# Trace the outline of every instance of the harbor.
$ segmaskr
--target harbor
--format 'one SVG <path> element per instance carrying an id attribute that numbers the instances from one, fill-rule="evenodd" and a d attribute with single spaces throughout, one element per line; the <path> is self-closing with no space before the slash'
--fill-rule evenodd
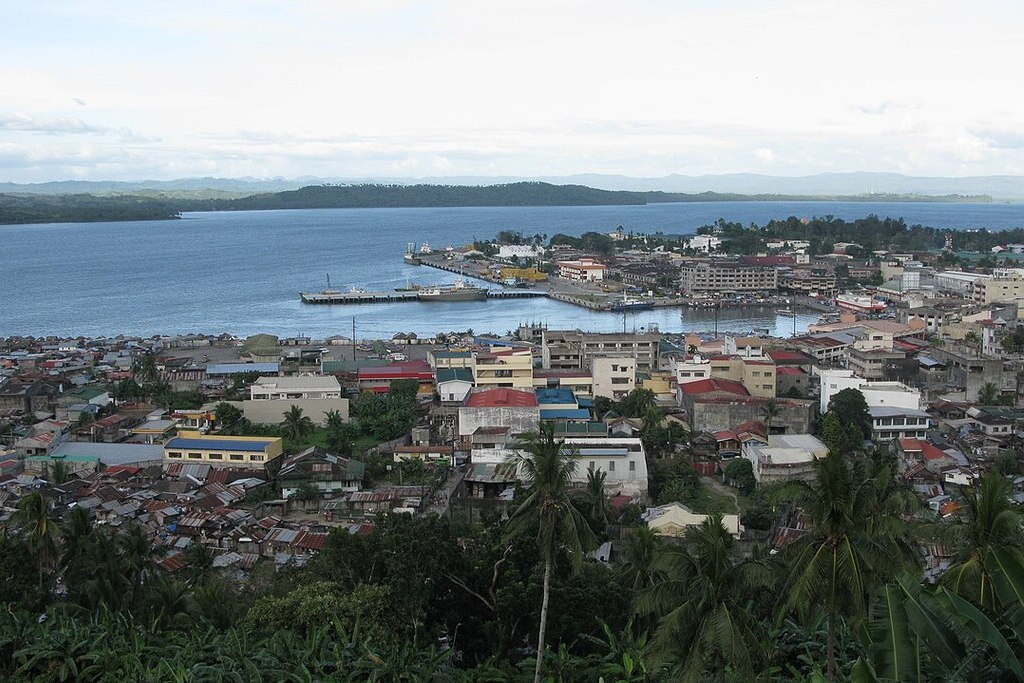
<path id="1" fill-rule="evenodd" d="M 384 291 L 376 292 L 358 291 L 324 290 L 320 292 L 300 292 L 301 302 L 308 304 L 333 305 L 348 305 L 417 302 L 430 301 L 420 290 L 404 291 Z M 549 296 L 548 292 L 535 290 L 499 290 L 482 290 L 485 294 L 479 299 L 474 298 L 462 299 L 448 299 L 438 298 L 437 301 L 464 301 L 498 299 L 499 300 L 533 298 L 545 298 Z M 432 288 L 422 288 L 428 291 Z"/>

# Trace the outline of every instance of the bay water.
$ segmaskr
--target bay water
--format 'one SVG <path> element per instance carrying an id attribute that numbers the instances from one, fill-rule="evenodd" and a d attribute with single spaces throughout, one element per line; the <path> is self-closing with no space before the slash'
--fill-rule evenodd
<path id="1" fill-rule="evenodd" d="M 611 232 L 621 225 L 625 231 L 687 234 L 720 218 L 745 224 L 777 218 L 833 215 L 852 220 L 872 213 L 936 227 L 1006 229 L 1024 226 L 1024 204 L 795 202 L 702 202 L 643 206 L 345 209 L 188 213 L 181 220 L 0 226 L 0 336 L 214 333 L 327 336 L 351 334 L 353 317 L 359 339 L 388 338 L 399 331 L 425 335 L 443 331 L 507 332 L 526 322 L 545 323 L 549 328 L 600 331 L 646 328 L 653 323 L 666 332 L 711 330 L 715 323 L 713 311 L 665 309 L 627 313 L 594 312 L 546 299 L 445 303 L 406 303 L 352 306 L 313 306 L 300 303 L 299 292 L 324 290 L 328 272 L 336 289 L 388 290 L 412 284 L 450 283 L 457 276 L 428 267 L 406 265 L 401 258 L 408 242 L 442 248 L 494 237 L 500 230 L 518 230 L 527 235 L 580 234 L 587 231 Z M 804 330 L 818 315 L 781 316 L 768 308 L 722 310 L 717 329 L 742 333 L 764 327 L 782 337 Z"/>

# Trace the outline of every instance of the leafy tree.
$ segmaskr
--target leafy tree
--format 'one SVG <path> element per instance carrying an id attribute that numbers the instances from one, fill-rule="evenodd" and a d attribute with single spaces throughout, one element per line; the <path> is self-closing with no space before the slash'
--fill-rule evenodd
<path id="1" fill-rule="evenodd" d="M 595 545 L 596 539 L 579 510 L 575 506 L 570 495 L 571 478 L 578 464 L 571 451 L 566 449 L 563 442 L 555 439 L 553 425 L 542 425 L 539 432 L 524 435 L 522 452 L 518 460 L 528 495 L 515 511 L 509 520 L 506 532 L 509 538 L 520 537 L 534 531 L 537 535 L 538 547 L 544 567 L 543 595 L 538 632 L 537 658 L 534 679 L 535 683 L 540 683 L 545 651 L 545 632 L 547 624 L 552 569 L 558 556 L 567 554 L 571 567 L 578 568 L 585 552 Z"/>
<path id="2" fill-rule="evenodd" d="M 219 429 L 223 430 L 231 427 L 242 418 L 242 413 L 238 408 L 231 404 L 226 402 L 219 402 L 214 410 L 215 421 Z"/>
<path id="3" fill-rule="evenodd" d="M 314 502 L 318 504 L 324 493 L 313 484 L 309 482 L 305 482 L 300 484 L 296 491 L 292 494 L 292 498 L 303 503 L 305 508 L 309 503 Z"/>
<path id="4" fill-rule="evenodd" d="M 859 432 L 860 441 L 871 439 L 872 423 L 870 413 L 863 395 L 858 389 L 848 388 L 838 392 L 829 400 L 828 411 L 836 413 L 844 423 L 853 424 Z"/>
<path id="5" fill-rule="evenodd" d="M 750 461 L 745 458 L 733 458 L 726 466 L 724 470 L 725 476 L 745 495 L 749 495 L 756 488 L 756 480 L 753 471 L 753 467 Z"/>
<path id="6" fill-rule="evenodd" d="M 152 353 L 146 353 L 139 361 L 137 365 L 137 374 L 143 383 L 152 383 L 157 382 L 159 378 L 159 374 L 156 366 L 155 357 Z"/>
<path id="7" fill-rule="evenodd" d="M 651 645 L 653 657 L 671 667 L 674 681 L 704 681 L 714 672 L 729 668 L 742 678 L 750 679 L 763 655 L 760 625 L 747 608 L 747 598 L 754 590 L 768 586 L 771 581 L 771 571 L 762 562 L 737 560 L 734 539 L 722 525 L 720 516 L 714 515 L 704 520 L 700 526 L 687 531 L 683 545 L 661 545 L 655 557 L 654 568 L 660 575 L 652 586 L 642 591 L 637 600 L 637 612 L 654 616 L 660 619 Z"/>
<path id="8" fill-rule="evenodd" d="M 977 402 L 988 406 L 997 404 L 999 400 L 999 389 L 994 383 L 986 382 L 979 391 Z"/>
<path id="9" fill-rule="evenodd" d="M 840 415 L 838 411 L 830 409 L 822 419 L 819 429 L 822 440 L 833 454 L 846 454 L 855 452 L 861 447 L 862 443 L 861 433 L 857 427 L 852 421 L 844 420 Z"/>
<path id="10" fill-rule="evenodd" d="M 656 397 L 652 390 L 643 388 L 636 388 L 616 403 L 614 409 L 620 416 L 637 418 L 638 417 L 646 417 L 657 410 Z"/>

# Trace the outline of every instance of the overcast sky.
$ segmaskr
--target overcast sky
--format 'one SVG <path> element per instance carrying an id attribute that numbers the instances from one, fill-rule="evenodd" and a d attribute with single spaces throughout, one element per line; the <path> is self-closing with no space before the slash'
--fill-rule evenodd
<path id="1" fill-rule="evenodd" d="M 918 175 L 1024 174 L 1024 1 L 867 0 L 541 1 L 404 2 L 388 0 L 140 2 L 7 2 L 0 23 L 0 180 L 24 182 L 63 179 L 164 179 L 187 176 L 326 177 L 476 175 L 540 176 L 592 172 L 647 176 L 741 172 L 795 175 L 832 171 L 892 171 Z"/>

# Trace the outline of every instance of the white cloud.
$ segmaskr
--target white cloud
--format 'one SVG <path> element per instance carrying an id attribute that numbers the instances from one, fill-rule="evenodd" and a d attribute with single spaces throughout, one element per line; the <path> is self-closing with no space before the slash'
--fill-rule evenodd
<path id="1" fill-rule="evenodd" d="M 5 85 L 5 108 L 20 114 L 0 117 L 0 133 L 10 145 L 38 144 L 45 132 L 47 158 L 67 158 L 67 172 L 140 178 L 143 174 L 350 175 L 428 173 L 533 175 L 595 172 L 649 175 L 746 171 L 792 174 L 853 170 L 896 170 L 929 175 L 1024 172 L 1024 151 L 1008 122 L 1024 121 L 1024 103 L 1013 87 L 1024 7 L 995 0 L 978 0 L 969 12 L 953 0 L 776 2 L 546 2 L 415 2 L 200 3 L 196 0 L 172 5 L 144 5 L 126 14 L 113 2 L 48 4 L 27 7 L 10 18 L 13 38 L 0 43 L 0 79 Z M 61 176 L 61 164 L 5 166 L 6 180 Z M 88 167 L 86 149 L 112 160 Z M 89 121 L 77 118 L 88 101 Z"/>

